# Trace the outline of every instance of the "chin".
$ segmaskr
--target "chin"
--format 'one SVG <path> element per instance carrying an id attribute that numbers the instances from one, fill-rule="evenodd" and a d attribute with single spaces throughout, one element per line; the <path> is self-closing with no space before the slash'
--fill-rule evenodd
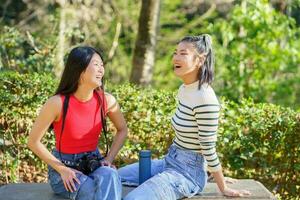
<path id="1" fill-rule="evenodd" d="M 174 72 L 175 76 L 179 77 L 179 79 L 182 75 L 182 74 L 175 70 Z"/>
<path id="2" fill-rule="evenodd" d="M 101 87 L 102 83 L 96 82 L 94 82 L 90 85 L 94 88 Z"/>

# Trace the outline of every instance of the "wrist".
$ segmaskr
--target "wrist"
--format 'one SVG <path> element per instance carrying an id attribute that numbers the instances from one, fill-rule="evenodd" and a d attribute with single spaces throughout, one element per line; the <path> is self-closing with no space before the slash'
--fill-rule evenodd
<path id="1" fill-rule="evenodd" d="M 103 159 L 111 163 L 113 162 L 113 159 L 110 157 L 108 156 Z"/>
<path id="2" fill-rule="evenodd" d="M 225 193 L 225 192 L 227 188 L 227 187 L 224 183 L 224 186 L 219 187 L 219 188 L 221 192 L 221 193 Z"/>
<path id="3" fill-rule="evenodd" d="M 64 165 L 59 165 L 56 169 L 56 170 L 60 175 L 66 168 L 66 166 Z"/>

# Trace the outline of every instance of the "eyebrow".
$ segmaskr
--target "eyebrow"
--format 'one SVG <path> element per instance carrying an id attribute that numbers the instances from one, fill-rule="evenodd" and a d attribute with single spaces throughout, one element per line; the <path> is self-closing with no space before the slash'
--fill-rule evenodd
<path id="1" fill-rule="evenodd" d="M 185 49 L 181 50 L 178 52 L 187 52 L 187 50 Z M 177 50 L 178 49 L 173 50 L 176 52 Z"/>
<path id="2" fill-rule="evenodd" d="M 93 60 L 91 61 L 93 62 L 96 63 L 94 62 L 98 63 L 103 64 L 103 61 Z"/>

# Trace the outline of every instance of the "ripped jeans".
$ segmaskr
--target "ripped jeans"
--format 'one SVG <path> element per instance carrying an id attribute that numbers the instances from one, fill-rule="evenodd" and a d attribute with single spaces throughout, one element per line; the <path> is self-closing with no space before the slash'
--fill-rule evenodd
<path id="1" fill-rule="evenodd" d="M 151 160 L 151 175 L 152 177 L 130 192 L 123 200 L 171 200 L 180 199 L 184 197 L 191 197 L 202 191 L 207 183 L 206 162 L 202 155 L 191 151 L 182 149 L 173 144 L 172 144 L 167 155 L 162 160 Z M 139 163 L 135 163 L 130 165 L 123 167 L 118 170 L 120 176 L 123 184 L 132 185 L 138 185 L 139 179 Z"/>

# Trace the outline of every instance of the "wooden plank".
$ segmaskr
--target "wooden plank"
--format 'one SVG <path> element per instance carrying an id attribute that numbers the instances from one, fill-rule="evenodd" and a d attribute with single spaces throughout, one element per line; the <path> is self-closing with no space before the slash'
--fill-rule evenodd
<path id="1" fill-rule="evenodd" d="M 0 187 L 0 199 L 11 200 L 63 200 L 58 196 L 54 195 L 48 183 L 17 183 L 15 184 L 10 184 Z M 232 188 L 241 189 L 246 189 L 251 192 L 251 196 L 247 197 L 239 198 L 234 198 L 234 200 L 248 199 L 257 200 L 263 200 L 276 199 L 272 193 L 267 190 L 261 183 L 251 179 L 245 179 L 243 180 L 239 180 L 235 183 L 230 185 Z M 191 198 L 191 199 L 196 200 L 208 199 L 215 200 L 230 199 L 223 196 L 219 191 L 215 183 L 208 183 L 204 191 L 200 194 Z M 129 192 L 135 188 L 132 187 L 123 187 L 123 197 Z"/>

